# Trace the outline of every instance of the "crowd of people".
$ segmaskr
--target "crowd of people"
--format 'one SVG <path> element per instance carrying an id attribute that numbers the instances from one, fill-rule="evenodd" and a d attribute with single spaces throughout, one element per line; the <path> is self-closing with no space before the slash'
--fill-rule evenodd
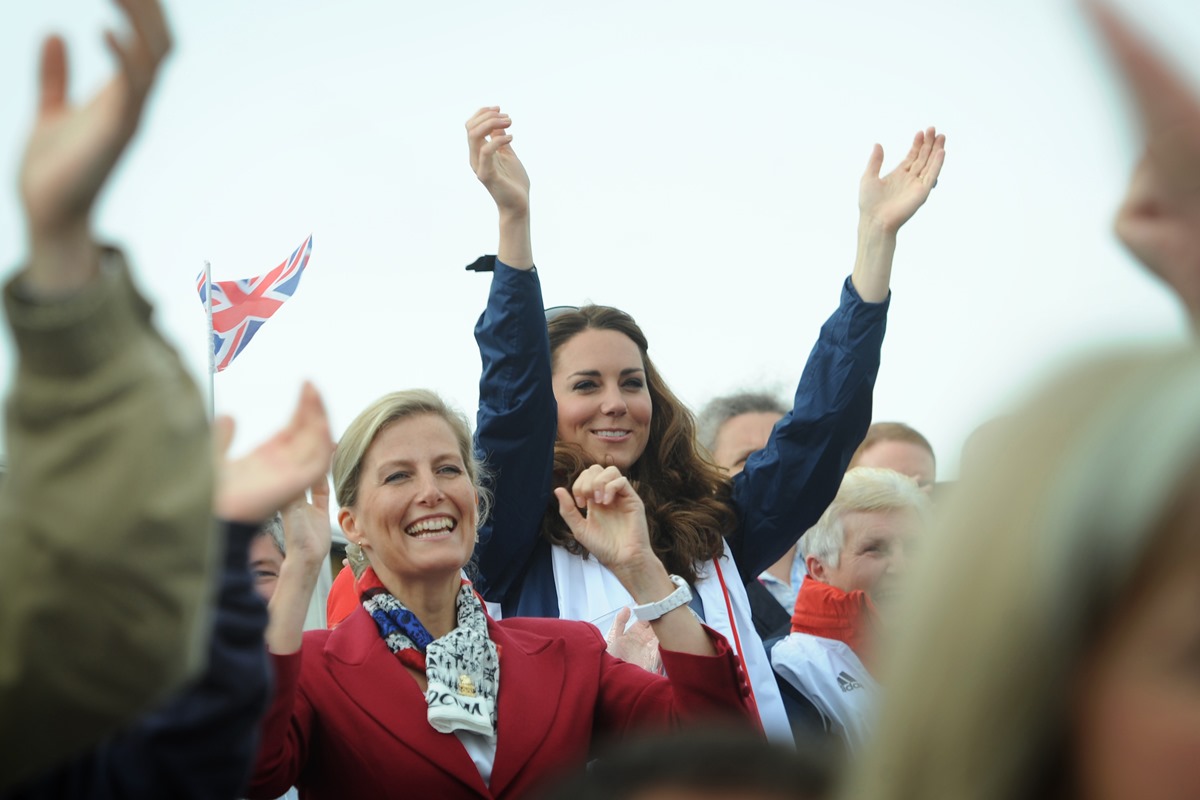
<path id="1" fill-rule="evenodd" d="M 954 487 L 939 486 L 934 448 L 908 424 L 871 421 L 898 232 L 931 196 L 945 161 L 945 136 L 928 127 L 891 173 L 877 144 L 860 182 L 857 257 L 789 402 L 754 389 L 713 400 L 695 416 L 670 390 L 635 319 L 609 306 L 544 308 L 530 231 L 529 176 L 512 146 L 511 119 L 498 107 L 483 107 L 466 122 L 471 167 L 498 207 L 499 249 L 471 267 L 490 274 L 491 292 L 475 330 L 483 364 L 476 426 L 429 389 L 398 389 L 366 405 L 335 444 L 317 388 L 306 383 L 290 420 L 241 459 L 228 458 L 232 420 L 208 420 L 194 384 L 156 330 L 121 250 L 98 242 L 90 225 L 94 202 L 132 138 L 172 38 L 158 0 L 121 0 L 131 33 L 107 38 L 118 72 L 83 106 L 68 103 L 66 46 L 53 36 L 42 47 L 39 106 L 20 175 L 31 252 L 3 293 L 19 364 L 7 411 L 8 468 L 0 484 L 0 798 L 338 798 L 359 795 L 470 798 L 1170 798 L 1200 795 L 1200 358 L 1196 346 L 1118 354 L 1079 366 L 986 429 Z M 1200 318 L 1200 99 L 1126 22 L 1097 1 L 1086 6 L 1131 88 L 1147 147 L 1116 220 L 1118 238 Z M 331 559 L 331 517 L 349 545 L 328 602 L 327 627 L 305 630 L 315 590 Z"/>

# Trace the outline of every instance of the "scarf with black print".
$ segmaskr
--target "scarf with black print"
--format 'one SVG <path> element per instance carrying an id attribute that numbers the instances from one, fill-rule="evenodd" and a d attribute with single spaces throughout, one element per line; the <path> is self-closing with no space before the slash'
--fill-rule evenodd
<path id="1" fill-rule="evenodd" d="M 499 661 L 497 648 L 487 634 L 487 616 L 471 584 L 464 580 L 456 600 L 457 627 L 440 638 L 434 639 L 414 614 L 388 592 L 372 569 L 368 568 L 358 580 L 363 607 L 375 622 L 386 645 L 405 665 L 424 672 L 427 680 L 426 700 L 430 725 L 441 734 L 464 730 L 494 739 L 496 727 Z"/>

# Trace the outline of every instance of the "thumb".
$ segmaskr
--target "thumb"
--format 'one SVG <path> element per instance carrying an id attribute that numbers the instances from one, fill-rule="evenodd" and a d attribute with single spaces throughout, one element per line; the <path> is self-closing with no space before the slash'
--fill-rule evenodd
<path id="1" fill-rule="evenodd" d="M 606 638 L 608 642 L 612 642 L 625 633 L 625 628 L 631 616 L 631 608 L 625 607 L 618 611 L 611 626 Z"/>
<path id="2" fill-rule="evenodd" d="M 51 36 L 43 43 L 40 67 L 40 86 L 39 111 L 40 115 L 47 115 L 61 110 L 66 101 L 68 75 L 65 43 L 59 36 Z"/>
<path id="3" fill-rule="evenodd" d="M 884 156 L 883 148 L 880 144 L 876 143 L 873 147 L 866 169 L 863 176 L 864 179 L 869 178 L 878 179 L 882 168 Z"/>
<path id="4" fill-rule="evenodd" d="M 585 520 L 575 504 L 573 497 L 565 488 L 559 487 L 554 490 L 555 497 L 558 501 L 560 514 L 574 535 L 578 535 L 585 525 Z"/>

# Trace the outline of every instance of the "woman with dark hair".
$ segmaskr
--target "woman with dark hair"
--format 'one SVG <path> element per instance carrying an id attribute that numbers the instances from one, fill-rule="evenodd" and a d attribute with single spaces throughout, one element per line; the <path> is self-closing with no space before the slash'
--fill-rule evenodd
<path id="1" fill-rule="evenodd" d="M 894 172 L 880 178 L 884 151 L 876 145 L 861 183 L 859 251 L 853 274 L 843 288 L 841 306 L 827 322 L 805 368 L 792 411 L 777 425 L 767 446 L 750 458 L 743 472 L 731 480 L 700 455 L 691 414 L 671 392 L 649 358 L 646 338 L 630 316 L 616 309 L 598 306 L 544 312 L 529 239 L 529 178 L 511 146 L 510 119 L 496 107 L 483 108 L 466 123 L 472 167 L 497 204 L 501 218 L 498 257 L 481 259 L 473 268 L 494 271 L 489 303 L 475 330 L 483 361 L 476 445 L 494 473 L 495 514 L 477 546 L 480 591 L 505 616 L 547 616 L 590 621 L 619 638 L 630 598 L 613 576 L 575 541 L 552 507 L 551 488 L 571 485 L 583 469 L 594 464 L 615 466 L 631 479 L 644 501 L 653 549 L 670 571 L 694 589 L 693 610 L 736 647 L 755 690 L 759 712 L 769 733 L 791 736 L 771 669 L 752 623 L 743 585 L 780 557 L 819 516 L 835 494 L 849 459 L 867 429 L 884 328 L 896 232 L 926 200 L 944 161 L 944 138 L 931 129 L 917 133 L 907 158 Z"/>

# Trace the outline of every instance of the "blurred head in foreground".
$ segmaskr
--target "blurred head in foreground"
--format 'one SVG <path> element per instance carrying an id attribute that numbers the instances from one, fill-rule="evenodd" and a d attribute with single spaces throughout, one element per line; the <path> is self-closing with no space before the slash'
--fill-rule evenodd
<path id="1" fill-rule="evenodd" d="M 802 742 L 795 749 L 764 741 L 761 737 L 740 729 L 700 729 L 624 741 L 593 762 L 585 773 L 577 775 L 542 796 L 540 800 L 820 800 L 828 795 L 841 753 L 827 742 Z"/>
<path id="2" fill-rule="evenodd" d="M 924 544 L 895 638 L 897 647 L 884 664 L 883 679 L 888 688 L 874 739 L 845 796 L 875 800 L 886 798 L 1133 798 L 1200 797 L 1200 418 L 1200 350 L 1109 357 L 1073 371 L 1004 423 L 1008 428 L 988 454 L 987 467 L 967 477 Z"/>

